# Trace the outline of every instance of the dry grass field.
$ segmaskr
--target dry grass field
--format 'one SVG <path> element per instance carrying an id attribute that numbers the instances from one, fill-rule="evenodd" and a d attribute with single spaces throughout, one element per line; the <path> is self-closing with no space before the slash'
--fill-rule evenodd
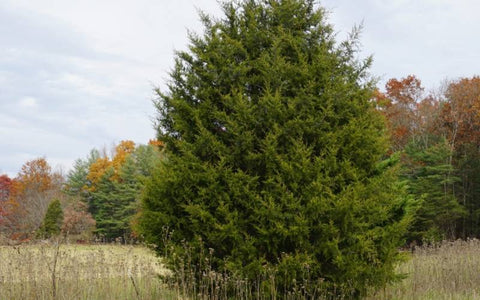
<path id="1" fill-rule="evenodd" d="M 38 244 L 34 245 L 8 246 L 0 246 L 0 299 L 166 299 L 168 295 L 157 276 L 164 272 L 157 257 L 147 248 L 136 246 L 108 245 L 62 245 L 58 247 L 54 244 Z"/>
<path id="2" fill-rule="evenodd" d="M 418 299 L 416 300 L 425 299 L 437 300 L 448 299 L 480 299 L 480 240 L 473 239 L 466 241 L 445 242 L 436 246 L 417 248 L 409 261 L 399 266 L 399 272 L 407 275 L 408 277 L 402 281 L 387 288 L 383 291 L 372 296 L 371 299 Z"/>
<path id="3" fill-rule="evenodd" d="M 137 246 L 107 245 L 62 245 L 58 247 L 54 244 L 34 244 L 36 245 L 0 246 L 0 299 L 181 299 L 179 291 L 169 291 L 159 280 L 158 275 L 165 272 L 153 252 L 143 247 Z M 399 266 L 399 272 L 406 274 L 407 278 L 402 281 L 388 287 L 384 290 L 371 295 L 371 299 L 480 299 L 480 240 L 470 240 L 467 241 L 446 242 L 434 247 L 417 248 L 408 261 Z M 211 297 L 200 297 L 207 300 Z"/>

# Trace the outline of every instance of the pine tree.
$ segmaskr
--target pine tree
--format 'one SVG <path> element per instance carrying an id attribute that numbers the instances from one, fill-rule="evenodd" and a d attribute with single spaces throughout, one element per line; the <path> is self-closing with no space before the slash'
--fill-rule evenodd
<path id="1" fill-rule="evenodd" d="M 89 206 L 89 210 L 96 222 L 96 228 L 95 233 L 100 236 L 109 239 L 116 238 L 123 235 L 117 220 L 114 216 L 117 205 L 115 197 L 117 187 L 117 183 L 110 178 L 114 175 L 114 169 L 110 166 L 101 177 L 96 186 L 94 191 L 90 192 L 91 196 Z"/>
<path id="2" fill-rule="evenodd" d="M 124 238 L 129 238 L 131 233 L 131 220 L 138 210 L 138 201 L 142 185 L 139 179 L 138 172 L 138 167 L 132 156 L 128 156 L 120 171 L 120 183 L 118 187 L 116 196 L 118 199 L 119 206 L 117 218 L 120 220 Z"/>
<path id="3" fill-rule="evenodd" d="M 174 268 L 179 256 L 201 267 L 203 249 L 212 249 L 210 261 L 214 270 L 245 278 L 260 289 L 272 285 L 285 292 L 305 278 L 305 269 L 313 281 L 330 287 L 337 292 L 355 296 L 363 295 L 370 286 L 379 287 L 395 277 L 393 268 L 399 258 L 397 248 L 401 243 L 407 222 L 405 201 L 396 180 L 394 168 L 387 162 L 380 163 L 387 149 L 383 123 L 370 102 L 373 84 L 368 78 L 369 59 L 362 61 L 356 59 L 357 31 L 345 42 L 336 44 L 332 27 L 325 22 L 325 10 L 316 7 L 313 0 L 284 0 L 260 1 L 247 0 L 223 4 L 224 18 L 218 21 L 202 14 L 205 30 L 203 35 L 191 35 L 189 51 L 178 52 L 167 93 L 158 92 L 158 139 L 166 143 L 165 159 L 147 183 L 144 195 L 140 228 L 147 241 L 156 244 L 161 254 L 172 247 L 176 250 L 166 258 Z M 171 230 L 170 243 L 164 244 L 164 229 Z M 274 282 L 269 275 L 273 272 L 276 276 Z M 185 241 L 188 245 L 189 253 L 185 253 Z"/>
<path id="4" fill-rule="evenodd" d="M 89 166 L 87 162 L 81 159 L 77 159 L 74 164 L 73 169 L 68 173 L 66 186 L 65 188 L 65 192 L 70 195 L 84 195 L 87 190 L 88 183 L 87 178 Z"/>
<path id="5" fill-rule="evenodd" d="M 418 201 L 418 209 L 408 234 L 410 240 L 430 242 L 439 241 L 445 239 L 453 239 L 457 236 L 457 221 L 461 218 L 466 215 L 465 208 L 461 206 L 454 194 L 454 183 L 460 182 L 460 178 L 456 177 L 454 168 L 450 162 L 451 152 L 452 151 L 446 140 L 442 138 L 437 138 L 437 141 L 426 147 L 420 142 L 411 141 L 405 148 L 405 157 L 403 166 L 402 177 L 408 181 L 409 191 Z"/>
<path id="6" fill-rule="evenodd" d="M 90 196 L 90 190 L 92 187 L 92 182 L 88 180 L 88 175 L 90 170 L 90 166 L 94 163 L 101 157 L 100 152 L 96 149 L 92 149 L 86 159 L 77 159 L 74 164 L 73 169 L 68 173 L 67 177 L 67 181 L 64 187 L 65 193 L 70 196 L 79 196 L 86 205 L 91 201 Z"/>
<path id="7" fill-rule="evenodd" d="M 59 234 L 62 225 L 63 219 L 63 213 L 59 199 L 54 199 L 56 200 L 51 201 L 49 205 L 45 216 L 42 224 L 37 232 L 37 236 L 43 238 L 48 238 Z"/>
<path id="8" fill-rule="evenodd" d="M 137 201 L 141 187 L 140 183 L 137 177 L 137 168 L 132 157 L 128 155 L 119 172 L 118 181 L 113 178 L 115 171 L 113 167 L 109 168 L 102 176 L 96 187 L 95 191 L 91 192 L 91 198 L 90 211 L 96 222 L 96 229 L 95 233 L 110 240 L 119 237 L 128 238 L 131 231 L 130 226 L 130 222 L 137 210 Z"/>
<path id="9" fill-rule="evenodd" d="M 151 175 L 151 173 L 155 166 L 162 158 L 162 154 L 157 148 L 157 146 L 151 145 L 138 145 L 134 152 L 132 154 L 134 158 L 136 165 L 138 175 L 141 181 L 143 181 Z"/>

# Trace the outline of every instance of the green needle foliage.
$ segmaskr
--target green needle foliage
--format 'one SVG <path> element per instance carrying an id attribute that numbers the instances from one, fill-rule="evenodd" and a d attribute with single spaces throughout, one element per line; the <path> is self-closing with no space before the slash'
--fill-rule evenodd
<path id="1" fill-rule="evenodd" d="M 129 156 L 126 160 L 120 171 L 120 176 L 119 181 L 111 180 L 114 173 L 113 168 L 109 168 L 102 177 L 95 191 L 91 193 L 91 198 L 90 209 L 96 221 L 96 228 L 95 233 L 109 240 L 121 237 L 129 240 L 131 233 L 130 223 L 137 209 L 137 200 L 141 187 L 138 179 L 136 166 L 133 158 Z"/>
<path id="2" fill-rule="evenodd" d="M 419 242 L 438 242 L 445 239 L 454 239 L 456 233 L 457 222 L 466 215 L 466 211 L 457 200 L 455 196 L 454 184 L 460 182 L 460 178 L 455 176 L 455 171 L 450 159 L 452 155 L 452 150 L 444 139 L 440 139 L 438 142 L 426 147 L 419 142 L 412 141 L 405 147 L 404 154 L 405 155 L 402 173 L 402 178 L 407 180 L 409 193 L 417 199 L 419 206 L 408 233 L 408 240 Z"/>
<path id="3" fill-rule="evenodd" d="M 358 30 L 354 30 L 350 40 L 336 44 L 332 27 L 325 22 L 325 10 L 316 7 L 313 0 L 282 0 L 260 1 L 246 0 L 223 4 L 224 17 L 219 21 L 203 15 L 204 35 L 191 35 L 189 51 L 178 52 L 167 93 L 158 92 L 158 138 L 166 143 L 165 161 L 156 169 L 144 192 L 143 210 L 139 226 L 147 241 L 157 245 L 159 253 L 167 255 L 167 260 L 173 268 L 181 261 L 188 261 L 201 273 L 202 253 L 210 249 L 209 263 L 215 271 L 246 279 L 265 293 L 276 291 L 285 295 L 300 282 L 309 281 L 314 288 L 321 285 L 332 293 L 359 297 L 370 287 L 378 287 L 395 278 L 394 267 L 400 257 L 397 250 L 408 223 L 406 202 L 391 162 L 381 162 L 387 148 L 382 119 L 374 110 L 370 102 L 373 84 L 368 78 L 369 59 L 360 62 L 356 58 Z"/>
<path id="4" fill-rule="evenodd" d="M 63 213 L 59 199 L 54 199 L 49 205 L 41 227 L 37 230 L 37 236 L 41 238 L 49 238 L 56 235 L 60 234 L 62 224 L 63 220 Z"/>

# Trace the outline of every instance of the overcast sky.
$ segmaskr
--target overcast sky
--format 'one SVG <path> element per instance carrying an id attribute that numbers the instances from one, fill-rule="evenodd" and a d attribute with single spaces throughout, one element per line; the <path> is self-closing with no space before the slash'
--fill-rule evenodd
<path id="1" fill-rule="evenodd" d="M 45 156 L 52 166 L 68 171 L 75 159 L 85 157 L 92 148 L 110 148 L 112 144 L 127 139 L 146 144 L 155 135 L 151 120 L 155 113 L 152 103 L 153 87 L 164 88 L 173 62 L 173 50 L 184 50 L 187 45 L 187 30 L 201 32 L 197 8 L 216 16 L 222 16 L 216 0 L 138 0 L 134 1 L 108 0 L 0 0 L 0 171 L 13 177 L 27 160 Z M 422 80 L 427 89 L 438 87 L 445 78 L 469 77 L 480 73 L 480 17 L 480 0 L 323 0 L 322 4 L 330 11 L 330 20 L 341 40 L 354 25 L 363 23 L 362 56 L 373 54 L 374 62 L 370 72 L 381 78 L 380 85 L 392 77 L 401 78 L 413 73 Z"/>

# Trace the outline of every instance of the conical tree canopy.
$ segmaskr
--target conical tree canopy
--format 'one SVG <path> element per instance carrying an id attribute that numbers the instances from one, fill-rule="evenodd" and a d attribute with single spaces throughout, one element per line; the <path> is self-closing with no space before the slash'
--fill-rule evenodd
<path id="1" fill-rule="evenodd" d="M 172 245 L 174 250 L 168 257 L 173 266 L 177 257 L 188 257 L 192 264 L 201 266 L 203 249 L 212 249 L 210 262 L 215 270 L 237 275 L 254 283 L 262 281 L 261 287 L 274 285 L 281 290 L 290 290 L 305 277 L 305 269 L 313 281 L 355 295 L 362 295 L 369 286 L 378 286 L 394 278 L 393 268 L 398 258 L 396 247 L 400 244 L 406 224 L 404 201 L 389 163 L 380 163 L 386 149 L 383 121 L 370 103 L 373 85 L 366 72 L 371 60 L 360 61 L 356 59 L 357 40 L 356 31 L 348 41 L 336 43 L 333 28 L 325 22 L 325 11 L 310 0 L 286 0 L 256 1 L 250 0 L 223 3 L 224 18 L 218 20 L 202 15 L 205 30 L 202 35 L 191 34 L 189 51 L 178 52 L 167 91 L 158 93 L 158 138 L 166 143 L 166 160 L 156 171 L 146 188 L 140 225 L 147 241 L 154 243 L 163 255 Z M 170 231 L 169 243 L 165 243 L 165 230 Z"/>

